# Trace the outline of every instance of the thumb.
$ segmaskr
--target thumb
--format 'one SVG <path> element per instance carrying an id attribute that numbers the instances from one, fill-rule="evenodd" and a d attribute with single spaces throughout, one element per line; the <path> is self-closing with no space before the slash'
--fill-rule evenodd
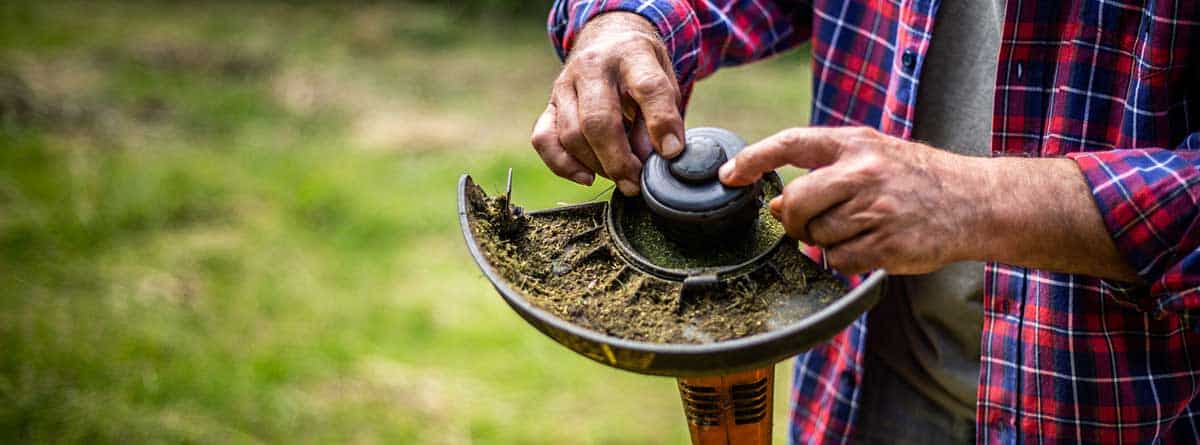
<path id="1" fill-rule="evenodd" d="M 757 180 L 764 174 L 786 165 L 812 169 L 819 168 L 833 163 L 840 155 L 840 146 L 831 134 L 832 128 L 806 127 L 785 130 L 745 148 L 736 156 L 722 166 L 719 173 L 721 182 L 729 186 L 745 186 Z"/>

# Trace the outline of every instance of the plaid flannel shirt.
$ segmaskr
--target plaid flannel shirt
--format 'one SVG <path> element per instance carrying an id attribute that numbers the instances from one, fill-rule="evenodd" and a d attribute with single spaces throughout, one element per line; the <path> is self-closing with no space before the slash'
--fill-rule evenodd
<path id="1" fill-rule="evenodd" d="M 1200 361 L 1200 338 L 1190 316 L 1200 305 L 1200 156 L 1200 78 L 1195 57 L 1200 45 L 1200 4 L 1177 0 L 1009 0 L 1006 11 L 998 60 L 992 145 L 993 156 L 1067 157 L 1075 160 L 1089 184 L 1102 217 L 1120 252 L 1148 284 L 1135 286 L 1087 277 L 992 263 L 986 267 L 982 361 L 977 410 L 977 433 L 979 442 L 1200 443 L 1197 357 Z M 573 37 L 590 18 L 611 10 L 633 11 L 656 25 L 673 59 L 676 75 L 687 93 L 695 81 L 722 67 L 760 59 L 810 40 L 813 59 L 812 125 L 866 125 L 900 138 L 909 138 L 922 63 L 932 35 L 939 0 L 815 0 L 811 2 L 758 0 L 558 0 L 549 17 L 550 36 L 562 57 L 570 50 Z M 792 394 L 791 440 L 795 443 L 845 443 L 851 438 L 859 398 L 866 325 L 862 318 L 829 342 L 798 357 Z"/>

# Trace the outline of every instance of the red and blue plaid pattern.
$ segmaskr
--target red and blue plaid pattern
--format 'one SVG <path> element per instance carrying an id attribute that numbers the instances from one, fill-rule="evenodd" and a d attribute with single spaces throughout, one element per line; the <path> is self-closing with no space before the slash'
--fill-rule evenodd
<path id="1" fill-rule="evenodd" d="M 1200 443 L 1200 370 L 1200 339 L 1193 312 L 1200 307 L 1200 151 L 1200 65 L 1194 60 L 1200 47 L 1200 3 L 1177 0 L 1009 0 L 999 53 L 992 146 L 994 156 L 1069 157 L 1078 163 L 1117 247 L 1147 284 L 1135 285 L 995 263 L 986 267 L 985 312 L 977 421 L 978 440 L 989 443 Z M 910 138 L 919 73 L 932 35 L 939 0 L 811 1 L 727 0 L 559 0 L 551 12 L 548 29 L 561 56 L 569 51 L 574 34 L 594 15 L 617 10 L 637 12 L 657 26 L 673 57 L 676 74 L 687 92 L 694 81 L 717 69 L 766 57 L 811 39 L 814 79 L 813 126 L 866 125 L 901 138 Z M 798 357 L 794 383 L 791 438 L 794 443 L 847 443 L 852 434 L 861 379 L 866 330 L 865 317 L 824 345 Z"/>

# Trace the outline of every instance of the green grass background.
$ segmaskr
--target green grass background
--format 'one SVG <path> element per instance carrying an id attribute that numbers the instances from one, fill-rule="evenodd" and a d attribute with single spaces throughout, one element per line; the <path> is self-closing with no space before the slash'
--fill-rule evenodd
<path id="1" fill-rule="evenodd" d="M 467 171 L 489 190 L 498 190 L 508 167 L 515 169 L 514 199 L 532 209 L 592 199 L 611 184 L 580 187 L 551 176 L 528 146 L 528 128 L 541 109 L 558 64 L 544 36 L 541 15 L 493 15 L 432 2 L 339 4 L 293 2 L 203 3 L 14 1 L 0 4 L 0 443 L 685 443 L 686 433 L 673 381 L 613 370 L 573 354 L 528 327 L 504 305 L 470 261 L 456 225 L 454 193 L 458 176 Z M 805 56 L 797 52 L 750 68 L 729 69 L 697 87 L 688 125 L 721 125 L 754 139 L 807 121 L 810 79 Z M 780 365 L 776 436 L 782 441 L 789 383 Z"/>

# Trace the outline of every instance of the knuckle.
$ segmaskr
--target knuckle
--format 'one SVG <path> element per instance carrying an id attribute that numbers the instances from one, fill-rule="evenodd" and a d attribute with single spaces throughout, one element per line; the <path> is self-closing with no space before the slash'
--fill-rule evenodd
<path id="1" fill-rule="evenodd" d="M 539 131 L 541 130 L 532 132 L 530 138 L 530 142 L 532 146 L 540 152 L 553 144 L 555 137 L 553 133 L 549 131 Z"/>
<path id="2" fill-rule="evenodd" d="M 856 126 L 854 127 L 848 127 L 847 130 L 848 136 L 862 138 L 872 137 L 876 132 L 875 128 L 864 126 Z"/>
<path id="3" fill-rule="evenodd" d="M 790 194 L 785 191 L 782 197 L 782 208 L 780 214 L 780 220 L 788 234 L 794 238 L 799 239 L 799 235 L 803 233 L 802 227 L 795 214 L 795 203 L 794 194 Z"/>
<path id="4" fill-rule="evenodd" d="M 635 178 L 639 177 L 641 165 L 631 153 L 627 152 L 622 154 L 619 158 L 620 159 L 617 163 L 617 168 L 620 175 L 629 178 Z"/>
<path id="5" fill-rule="evenodd" d="M 868 139 L 874 138 L 877 132 L 874 128 L 863 126 L 854 126 L 850 127 L 839 127 L 835 133 L 837 142 L 849 147 L 855 147 L 859 146 Z"/>
<path id="6" fill-rule="evenodd" d="M 854 175 L 856 180 L 863 181 L 873 181 L 884 176 L 886 172 L 887 166 L 883 157 L 873 152 L 867 152 L 860 156 L 854 167 Z"/>
<path id="7" fill-rule="evenodd" d="M 655 109 L 650 111 L 644 110 L 646 125 L 651 134 L 662 134 L 673 130 L 678 120 L 678 114 L 667 111 Z"/>
<path id="8" fill-rule="evenodd" d="M 826 134 L 822 141 L 827 146 L 835 148 L 838 151 L 844 153 L 858 153 L 861 144 L 854 143 L 851 139 L 835 134 Z"/>
<path id="9" fill-rule="evenodd" d="M 643 96 L 659 95 L 670 92 L 671 84 L 662 73 L 645 73 L 631 80 L 630 84 L 630 88 L 637 93 Z"/>
<path id="10" fill-rule="evenodd" d="M 570 126 L 560 130 L 559 141 L 565 146 L 570 147 L 586 145 L 586 139 L 578 126 Z"/>
<path id="11" fill-rule="evenodd" d="M 767 150 L 759 148 L 753 149 L 744 149 L 733 158 L 736 159 L 736 171 L 745 172 L 757 171 L 759 165 L 766 162 Z M 787 185 L 784 190 L 785 202 L 791 202 L 787 195 L 796 193 L 795 189 L 800 186 L 794 182 Z"/>
<path id="12" fill-rule="evenodd" d="M 589 113 L 582 117 L 580 123 L 582 130 L 585 135 L 598 135 L 603 134 L 611 128 L 614 121 L 613 117 L 600 112 Z"/>
<path id="13" fill-rule="evenodd" d="M 635 182 L 635 184 L 640 184 L 640 168 L 636 166 L 627 166 L 622 172 L 622 177 L 626 178 Z"/>
<path id="14" fill-rule="evenodd" d="M 736 167 L 735 172 L 739 177 L 743 174 L 739 172 L 751 169 L 756 165 L 759 157 L 758 150 L 750 149 L 744 149 L 735 155 L 733 159 L 736 160 Z M 782 197 L 785 203 L 790 202 L 788 197 L 791 184 L 788 184 L 784 189 Z M 685 140 L 680 142 L 688 143 L 685 135 Z"/>
<path id="15" fill-rule="evenodd" d="M 886 195 L 877 198 L 872 202 L 868 209 L 870 213 L 878 215 L 885 215 L 894 214 L 898 211 L 899 205 L 899 200 L 892 196 Z"/>
<path id="16" fill-rule="evenodd" d="M 551 93 L 552 99 L 558 96 L 569 89 L 571 88 L 573 76 L 570 67 L 564 67 L 553 83 L 551 89 Z"/>
<path id="17" fill-rule="evenodd" d="M 791 223 L 784 223 L 785 231 L 791 238 L 810 245 L 820 245 L 817 240 L 813 239 L 809 230 L 804 224 L 796 222 L 794 217 Z"/>
<path id="18" fill-rule="evenodd" d="M 809 222 L 807 228 L 811 239 L 817 243 L 823 245 L 831 242 L 831 225 L 827 222 L 827 218 L 819 218 Z"/>
<path id="19" fill-rule="evenodd" d="M 797 208 L 798 203 L 802 197 L 798 191 L 793 187 L 786 187 L 781 196 L 783 211 L 784 216 L 793 216 L 793 214 Z"/>
<path id="20" fill-rule="evenodd" d="M 860 227 L 868 227 L 868 228 L 877 226 L 882 219 L 882 214 L 871 210 L 870 208 L 865 211 L 856 213 L 847 218 L 853 225 Z"/>
<path id="21" fill-rule="evenodd" d="M 556 104 L 554 112 L 554 123 L 558 130 L 561 131 L 566 128 L 576 126 L 576 124 L 578 106 L 564 106 Z"/>
<path id="22" fill-rule="evenodd" d="M 607 57 L 606 52 L 594 47 L 588 47 L 575 51 L 573 54 L 572 61 L 575 65 L 585 67 L 596 67 L 602 65 Z"/>
<path id="23" fill-rule="evenodd" d="M 618 164 L 619 165 L 604 166 L 605 171 L 611 179 L 632 179 L 636 177 L 634 173 L 622 165 Z"/>
<path id="24" fill-rule="evenodd" d="M 783 131 L 781 134 L 780 141 L 787 146 L 793 146 L 800 143 L 803 135 L 803 129 L 797 127 L 793 127 Z"/>
<path id="25" fill-rule="evenodd" d="M 783 213 L 789 216 L 795 224 L 807 225 L 810 222 L 812 215 L 808 214 L 806 196 L 808 196 L 802 188 L 797 187 L 792 189 L 785 189 L 783 196 Z"/>
<path id="26" fill-rule="evenodd" d="M 864 148 L 864 139 L 869 131 L 868 127 L 855 126 L 857 127 L 839 127 L 825 134 L 827 138 L 826 143 L 839 148 L 844 151 L 851 152 L 857 152 Z"/>
<path id="27" fill-rule="evenodd" d="M 571 133 L 579 131 L 579 122 L 573 118 L 568 118 L 568 115 L 560 112 L 557 117 L 556 121 L 557 129 L 560 135 L 567 135 Z"/>
<path id="28" fill-rule="evenodd" d="M 541 153 L 545 151 L 548 144 L 546 143 L 544 139 L 535 134 L 530 140 L 530 144 L 536 152 Z"/>
<path id="29" fill-rule="evenodd" d="M 880 133 L 872 127 L 851 127 L 846 129 L 842 137 L 837 138 L 837 143 L 844 149 L 851 152 L 866 153 L 870 154 L 876 152 L 878 148 L 877 139 L 879 139 Z"/>
<path id="30" fill-rule="evenodd" d="M 785 221 L 789 219 L 786 215 L 784 218 L 785 220 L 784 224 L 785 230 L 789 237 L 796 240 L 805 241 L 809 240 L 806 233 L 802 228 L 795 224 Z"/>

